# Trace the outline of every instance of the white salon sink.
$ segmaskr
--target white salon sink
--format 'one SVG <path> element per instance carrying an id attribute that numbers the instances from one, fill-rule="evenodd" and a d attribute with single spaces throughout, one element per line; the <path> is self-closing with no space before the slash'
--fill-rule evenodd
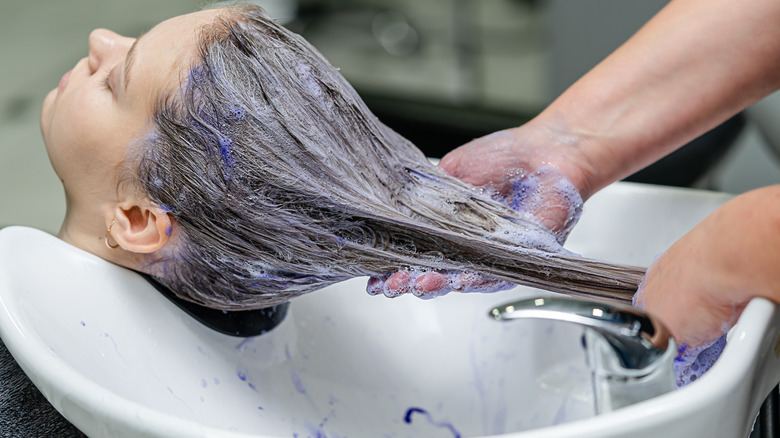
<path id="1" fill-rule="evenodd" d="M 294 300 L 284 321 L 270 333 L 247 340 L 219 334 L 193 320 L 135 274 L 76 249 L 40 231 L 22 227 L 0 229 L 0 336 L 27 374 L 66 418 L 90 436 L 219 437 L 411 437 L 498 436 L 522 438 L 541 437 L 635 437 L 746 436 L 758 406 L 779 377 L 776 306 L 758 299 L 747 307 L 722 357 L 708 374 L 685 388 L 602 416 L 594 416 L 590 379 L 580 341 L 581 330 L 568 324 L 537 321 L 498 323 L 488 318 L 488 309 L 511 300 L 545 294 L 525 287 L 494 294 L 452 294 L 426 302 L 407 295 L 393 300 L 364 293 L 365 279 L 355 279 Z M 573 251 L 606 260 L 643 265 L 729 197 L 713 193 L 618 183 L 607 188 L 589 201 L 582 219 L 566 246 Z"/>

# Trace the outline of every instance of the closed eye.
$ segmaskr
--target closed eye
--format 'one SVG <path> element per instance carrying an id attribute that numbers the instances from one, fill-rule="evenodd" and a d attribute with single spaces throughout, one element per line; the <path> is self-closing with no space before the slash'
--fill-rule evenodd
<path id="1" fill-rule="evenodd" d="M 110 82 L 110 75 L 112 70 L 108 70 L 101 82 L 102 86 L 107 90 L 113 92 Z"/>

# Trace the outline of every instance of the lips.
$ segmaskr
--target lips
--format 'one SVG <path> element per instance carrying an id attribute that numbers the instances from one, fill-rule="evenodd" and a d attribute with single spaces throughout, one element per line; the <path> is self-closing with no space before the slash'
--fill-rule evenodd
<path id="1" fill-rule="evenodd" d="M 66 86 L 72 70 L 68 70 L 62 77 L 59 82 L 58 90 L 60 92 L 58 93 L 62 93 Z"/>

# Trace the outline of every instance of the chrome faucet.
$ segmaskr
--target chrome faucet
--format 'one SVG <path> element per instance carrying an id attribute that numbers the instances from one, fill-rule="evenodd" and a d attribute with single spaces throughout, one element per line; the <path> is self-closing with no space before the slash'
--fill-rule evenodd
<path id="1" fill-rule="evenodd" d="M 509 303 L 492 309 L 489 315 L 497 320 L 504 321 L 527 318 L 555 320 L 578 324 L 585 328 L 584 341 L 587 359 L 593 378 L 595 410 L 598 415 L 663 394 L 676 388 L 674 376 L 673 363 L 676 353 L 675 341 L 661 323 L 638 309 L 628 306 L 587 301 L 581 299 L 557 297 L 544 297 Z"/>

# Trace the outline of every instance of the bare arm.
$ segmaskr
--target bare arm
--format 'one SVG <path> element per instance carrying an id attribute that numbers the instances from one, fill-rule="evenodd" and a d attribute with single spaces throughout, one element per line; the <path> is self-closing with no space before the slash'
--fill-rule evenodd
<path id="1" fill-rule="evenodd" d="M 757 100 L 780 88 L 780 2 L 769 0 L 734 2 L 726 0 L 673 0 L 628 41 L 573 85 L 532 121 L 522 127 L 509 130 L 516 137 L 513 145 L 499 145 L 491 139 L 479 140 L 485 147 L 479 150 L 457 149 L 443 159 L 442 168 L 477 185 L 502 179 L 509 166 L 538 166 L 542 162 L 551 163 L 562 170 L 579 189 L 585 199 L 603 187 L 642 168 L 719 124 Z M 489 169 L 469 164 L 478 155 L 482 162 L 506 163 L 488 175 Z"/>

